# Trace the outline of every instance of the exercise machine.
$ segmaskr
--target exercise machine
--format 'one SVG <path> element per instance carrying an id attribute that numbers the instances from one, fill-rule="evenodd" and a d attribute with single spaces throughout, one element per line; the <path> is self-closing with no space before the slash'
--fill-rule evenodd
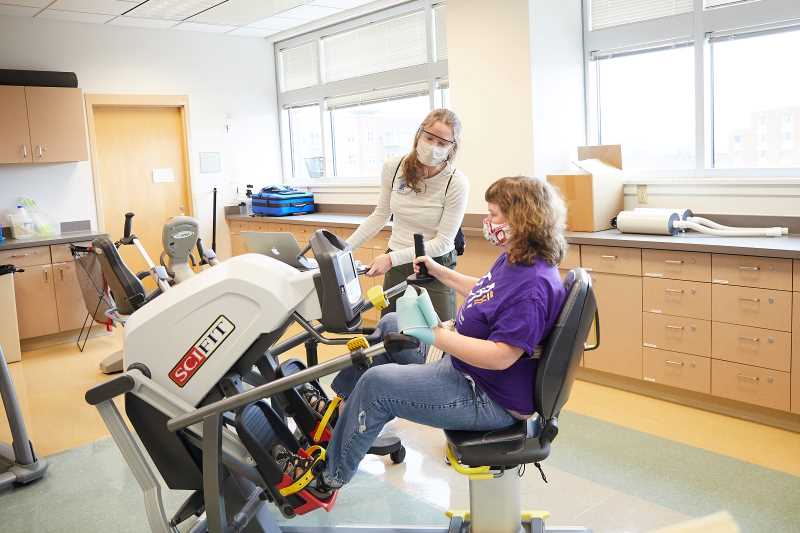
<path id="1" fill-rule="evenodd" d="M 15 389 L 2 348 L 0 346 L 0 393 L 10 427 L 12 439 L 11 446 L 0 442 L 0 491 L 11 487 L 30 483 L 43 477 L 47 469 L 48 464 L 44 459 L 38 458 L 29 439 L 20 407 L 16 395 Z"/>
<path id="2" fill-rule="evenodd" d="M 366 366 L 377 355 L 418 346 L 418 341 L 401 334 L 388 334 L 372 345 L 361 333 L 361 313 L 373 306 L 384 306 L 407 287 L 405 282 L 364 300 L 350 247 L 328 231 L 318 230 L 309 241 L 320 270 L 303 272 L 268 257 L 254 254 L 239 255 L 172 288 L 128 319 L 125 341 L 125 373 L 86 392 L 86 401 L 96 407 L 144 493 L 148 523 L 153 532 L 176 532 L 179 525 L 196 515 L 191 531 L 300 532 L 293 526 L 278 527 L 267 501 L 286 518 L 334 507 L 337 491 L 322 495 L 309 486 L 298 486 L 284 473 L 270 452 L 277 443 L 289 451 L 312 456 L 325 450 L 320 444 L 305 449 L 270 404 L 284 402 L 299 388 L 352 365 Z M 567 277 L 568 298 L 543 350 L 535 386 L 538 416 L 500 432 L 446 432 L 452 465 L 471 478 L 471 512 L 453 514 L 449 532 L 480 530 L 482 524 L 492 524 L 492 531 L 544 531 L 544 513 L 522 514 L 520 508 L 518 466 L 545 460 L 558 431 L 558 414 L 566 401 L 593 319 L 596 323 L 596 303 L 587 272 L 577 268 Z M 289 369 L 274 357 L 307 340 L 347 347 L 343 355 L 308 369 L 297 362 Z M 170 520 L 163 506 L 160 477 L 169 488 L 193 491 Z M 306 332 L 281 343 L 281 337 L 291 323 L 299 324 Z M 139 440 L 133 436 L 113 400 L 123 395 L 126 414 Z M 253 387 L 246 384 L 255 366 L 266 383 Z M 356 335 L 349 338 L 325 338 L 323 331 Z M 362 532 L 387 530 L 382 528 L 356 528 Z M 420 531 L 440 531 L 435 528 L 416 528 Z"/>

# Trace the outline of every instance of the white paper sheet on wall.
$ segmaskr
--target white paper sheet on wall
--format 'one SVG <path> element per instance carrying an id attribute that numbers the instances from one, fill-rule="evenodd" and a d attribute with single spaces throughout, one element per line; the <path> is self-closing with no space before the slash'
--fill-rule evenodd
<path id="1" fill-rule="evenodd" d="M 221 170 L 221 153 L 217 152 L 199 152 L 200 164 L 200 173 L 219 173 Z"/>
<path id="2" fill-rule="evenodd" d="M 173 170 L 170 168 L 158 168 L 152 170 L 152 179 L 154 183 L 167 183 L 175 181 L 175 176 Z"/>

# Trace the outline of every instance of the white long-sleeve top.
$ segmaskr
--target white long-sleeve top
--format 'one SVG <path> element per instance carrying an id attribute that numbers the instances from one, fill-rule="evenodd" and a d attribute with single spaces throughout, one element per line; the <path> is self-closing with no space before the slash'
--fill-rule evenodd
<path id="1" fill-rule="evenodd" d="M 412 262 L 414 258 L 414 233 L 424 235 L 426 254 L 432 257 L 439 257 L 454 250 L 454 239 L 462 223 L 468 200 L 469 184 L 465 175 L 450 165 L 438 174 L 424 180 L 421 192 L 416 193 L 406 185 L 402 167 L 398 171 L 392 187 L 393 178 L 402 158 L 391 158 L 384 163 L 381 178 L 381 190 L 376 208 L 346 242 L 355 250 L 379 232 L 393 213 L 394 217 L 389 246 L 392 265 L 396 266 Z"/>

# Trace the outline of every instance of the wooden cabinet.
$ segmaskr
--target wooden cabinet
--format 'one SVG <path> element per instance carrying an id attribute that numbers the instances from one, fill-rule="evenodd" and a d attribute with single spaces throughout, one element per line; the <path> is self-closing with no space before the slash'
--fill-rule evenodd
<path id="1" fill-rule="evenodd" d="M 31 146 L 25 92 L 24 87 L 10 86 L 0 86 L 0 123 L 2 127 L 0 131 L 0 164 L 11 163 L 28 163 L 32 161 L 32 150 Z"/>
<path id="2" fill-rule="evenodd" d="M 635 378 L 642 379 L 642 279 L 638 277 L 599 273 L 593 272 L 592 276 L 593 286 L 597 297 L 600 320 L 601 343 L 598 349 L 584 354 L 584 367 Z"/>
<path id="3" fill-rule="evenodd" d="M 88 160 L 83 100 L 81 90 L 76 88 L 32 87 L 25 87 L 31 145 L 33 153 L 33 162 L 44 163 Z"/>
<path id="4" fill-rule="evenodd" d="M 793 293 L 793 319 L 791 377 L 791 411 L 800 415 L 800 292 Z M 800 286 L 795 287 L 800 291 Z"/>
<path id="5" fill-rule="evenodd" d="M 61 262 L 53 265 L 53 272 L 56 305 L 60 332 L 82 328 L 87 312 L 76 273 L 76 267 L 74 262 Z"/>
<path id="6" fill-rule="evenodd" d="M 15 273 L 15 292 L 20 338 L 23 339 L 52 334 L 59 332 L 59 322 L 54 290 L 53 267 L 49 265 L 27 266 L 24 272 Z"/>
<path id="7" fill-rule="evenodd" d="M 718 360 L 712 360 L 712 394 L 718 396 L 780 410 L 789 411 L 789 404 L 790 386 L 788 373 Z"/>
<path id="8" fill-rule="evenodd" d="M 667 278 L 690 281 L 707 282 L 711 281 L 711 253 L 658 250 L 642 250 L 642 267 L 643 275 L 647 277 Z"/>
<path id="9" fill-rule="evenodd" d="M 667 385 L 703 393 L 709 393 L 711 384 L 711 358 L 649 348 L 644 348 L 644 366 L 643 377 L 645 381 Z"/>
<path id="10" fill-rule="evenodd" d="M 790 259 L 714 254 L 712 260 L 712 276 L 713 283 L 792 291 L 792 260 Z"/>

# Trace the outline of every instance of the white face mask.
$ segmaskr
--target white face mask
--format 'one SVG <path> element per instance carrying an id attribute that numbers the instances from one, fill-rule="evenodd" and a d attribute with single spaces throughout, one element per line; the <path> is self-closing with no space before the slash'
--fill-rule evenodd
<path id="1" fill-rule="evenodd" d="M 427 142 L 423 140 L 419 140 L 417 144 L 416 151 L 419 161 L 425 165 L 431 166 L 435 166 L 439 165 L 446 160 L 451 150 L 451 146 L 445 147 L 440 147 Z"/>

